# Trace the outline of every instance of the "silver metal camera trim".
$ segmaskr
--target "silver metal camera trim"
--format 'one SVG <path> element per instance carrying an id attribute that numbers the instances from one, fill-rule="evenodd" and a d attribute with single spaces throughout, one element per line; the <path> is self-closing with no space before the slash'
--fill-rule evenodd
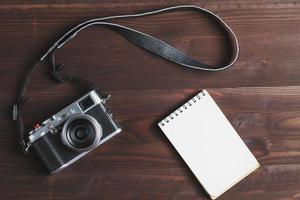
<path id="1" fill-rule="evenodd" d="M 70 115 L 86 113 L 88 111 L 99 104 L 105 102 L 105 99 L 101 99 L 98 95 L 95 90 L 93 90 L 88 93 L 77 100 L 65 108 L 43 122 L 41 127 L 38 128 L 33 130 L 29 133 L 29 145 L 33 143 L 40 138 L 46 134 L 50 134 L 50 128 L 52 127 L 56 127 L 66 121 Z M 86 110 L 84 112 L 79 105 L 79 102 L 89 96 L 93 99 L 94 103 L 95 104 Z"/>
<path id="2" fill-rule="evenodd" d="M 59 168 L 58 168 L 51 173 L 50 175 L 54 175 L 61 171 L 65 168 L 69 166 L 78 160 L 83 157 L 88 153 L 92 151 L 93 149 L 89 151 L 87 151 L 82 153 L 70 160 L 66 163 L 64 164 Z M 122 131 L 122 130 L 123 129 L 119 128 L 117 130 L 112 133 L 108 136 L 101 140 L 100 138 L 99 144 L 96 147 L 100 146 L 102 144 L 113 137 L 114 136 Z"/>
<path id="3" fill-rule="evenodd" d="M 40 138 L 44 136 L 46 134 L 51 134 L 50 132 L 50 128 L 48 127 L 56 127 L 61 124 L 68 120 L 68 118 L 62 118 L 61 116 L 66 113 L 68 113 L 67 116 L 78 114 L 83 114 L 101 103 L 104 104 L 107 100 L 108 99 L 103 99 L 99 97 L 95 90 L 93 90 L 80 98 L 71 104 L 48 119 L 43 122 L 41 127 L 32 131 L 31 132 L 29 138 L 29 142 L 28 144 L 29 146 Z M 85 155 L 111 138 L 122 131 L 122 130 L 119 126 L 119 128 L 109 135 L 102 139 L 101 138 L 95 148 L 92 149 L 81 153 L 77 156 L 70 160 L 66 163 L 52 172 L 51 175 L 53 175 L 59 172 L 65 168 L 69 166 L 81 158 L 85 156 Z M 89 96 L 93 99 L 94 103 L 95 104 L 88 109 L 84 111 L 83 112 L 80 106 L 79 107 L 79 102 Z"/>
<path id="4" fill-rule="evenodd" d="M 96 119 L 89 115 L 83 114 L 76 114 L 72 116 L 65 122 L 61 134 L 61 139 L 64 145 L 71 149 L 80 153 L 87 151 L 89 151 L 97 147 L 100 140 L 103 134 L 102 127 L 98 122 Z M 67 129 L 71 122 L 72 122 L 77 119 L 85 119 L 91 122 L 95 130 L 95 134 L 96 134 L 94 141 L 89 147 L 83 148 L 77 148 L 70 144 L 70 142 L 68 142 L 67 135 Z"/>

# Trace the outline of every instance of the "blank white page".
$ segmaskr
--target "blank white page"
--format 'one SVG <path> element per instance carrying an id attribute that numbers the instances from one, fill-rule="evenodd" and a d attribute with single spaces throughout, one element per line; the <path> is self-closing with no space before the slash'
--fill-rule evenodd
<path id="1" fill-rule="evenodd" d="M 158 125 L 189 167 L 193 173 L 212 199 L 216 198 L 259 167 L 259 164 L 227 119 L 207 91 L 204 90 L 197 95 L 159 123 Z"/>

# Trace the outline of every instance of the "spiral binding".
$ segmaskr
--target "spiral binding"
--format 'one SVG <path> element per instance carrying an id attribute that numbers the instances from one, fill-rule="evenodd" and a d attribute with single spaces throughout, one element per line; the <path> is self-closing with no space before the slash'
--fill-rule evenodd
<path id="1" fill-rule="evenodd" d="M 182 113 L 194 104 L 198 101 L 202 99 L 201 98 L 205 96 L 205 92 L 203 91 L 202 91 L 188 101 L 183 105 L 177 109 L 172 113 L 161 121 L 158 123 L 162 126 L 164 126 L 174 119 L 176 117 Z"/>

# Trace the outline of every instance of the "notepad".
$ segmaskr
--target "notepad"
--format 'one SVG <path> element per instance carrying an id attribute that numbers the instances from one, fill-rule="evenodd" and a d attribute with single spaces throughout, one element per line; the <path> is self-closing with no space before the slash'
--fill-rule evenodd
<path id="1" fill-rule="evenodd" d="M 191 170 L 201 184 L 212 199 L 215 199 L 259 167 L 259 164 L 248 148 L 217 105 L 213 99 L 205 89 L 198 94 L 157 124 L 161 129 Z"/>

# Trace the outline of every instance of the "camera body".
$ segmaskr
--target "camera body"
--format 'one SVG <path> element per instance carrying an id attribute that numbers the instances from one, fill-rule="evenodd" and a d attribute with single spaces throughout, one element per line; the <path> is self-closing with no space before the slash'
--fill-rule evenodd
<path id="1" fill-rule="evenodd" d="M 48 169 L 50 174 L 54 174 L 62 170 L 82 157 L 120 132 L 121 132 L 121 129 L 117 122 L 113 119 L 111 112 L 104 106 L 106 100 L 100 97 L 97 92 L 93 90 L 83 96 L 45 121 L 40 125 L 36 125 L 34 130 L 30 131 L 29 136 L 29 141 L 31 145 L 36 151 Z"/>

